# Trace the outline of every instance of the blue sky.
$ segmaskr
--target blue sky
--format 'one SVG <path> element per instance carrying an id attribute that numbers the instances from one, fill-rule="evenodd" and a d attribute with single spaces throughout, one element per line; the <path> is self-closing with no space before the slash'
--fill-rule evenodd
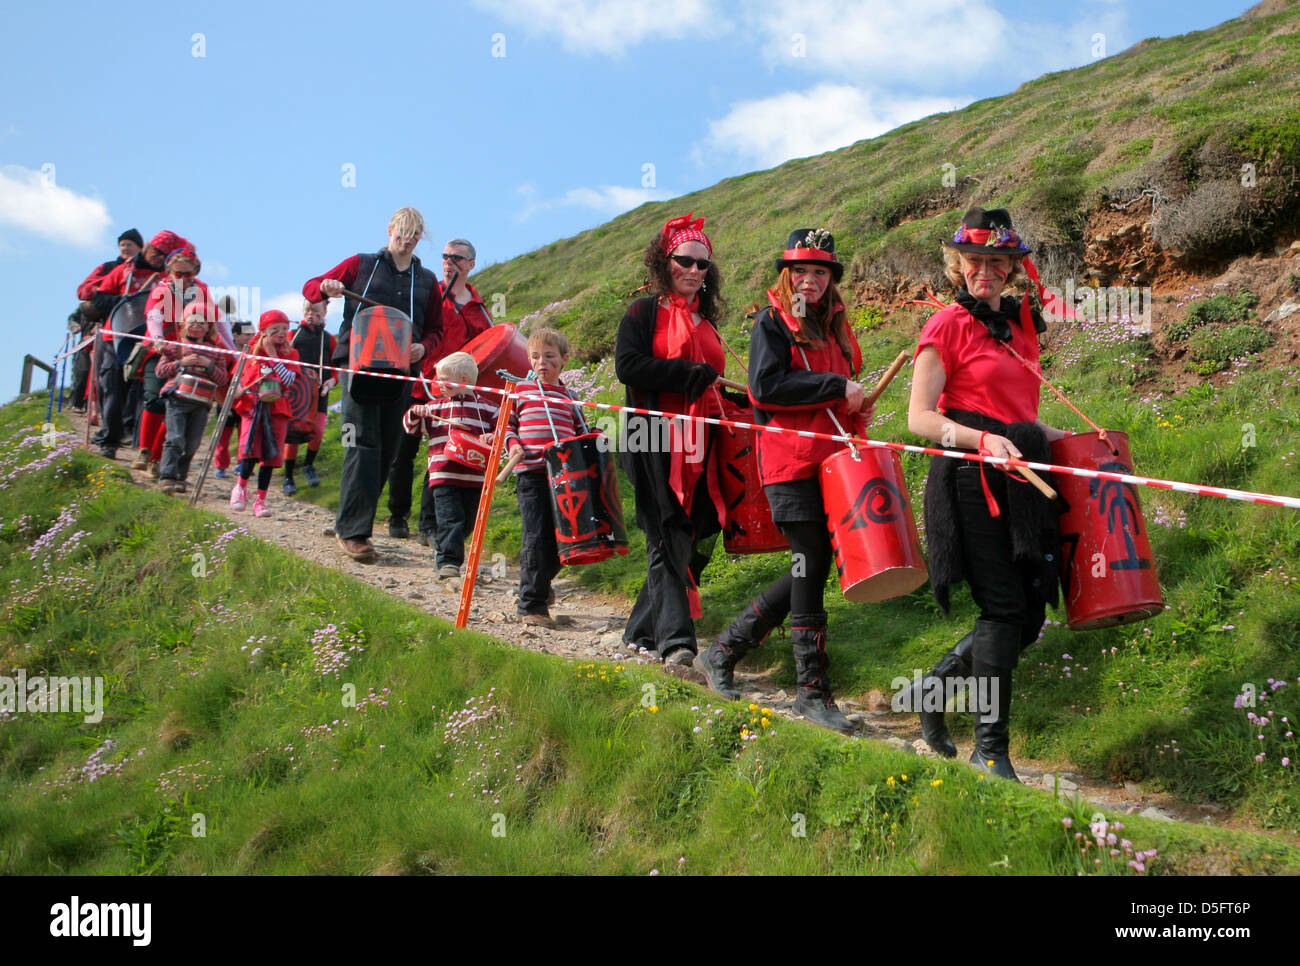
<path id="1" fill-rule="evenodd" d="M 922 116 L 1007 92 L 1031 78 L 1118 52 L 1142 39 L 1204 29 L 1245 12 L 1247 0 L 1016 2 L 937 0 L 779 3 L 774 0 L 465 0 L 459 3 L 344 4 L 329 1 L 310 4 L 221 2 L 150 7 L 76 3 L 54 10 L 27 3 L 6 9 L 6 52 L 0 66 L 0 340 L 13 350 L 0 369 L 0 401 L 14 396 L 24 353 L 50 360 L 61 344 L 76 285 L 95 264 L 115 255 L 115 237 L 126 228 L 175 230 L 196 244 L 208 284 L 242 289 L 247 308 L 281 307 L 298 319 L 300 285 L 350 254 L 381 248 L 390 212 L 408 203 L 422 210 L 429 230 L 417 253 L 436 272 L 443 242 L 458 235 L 474 241 L 481 268 L 596 225 L 641 203 L 705 187 L 723 178 L 846 145 Z"/>

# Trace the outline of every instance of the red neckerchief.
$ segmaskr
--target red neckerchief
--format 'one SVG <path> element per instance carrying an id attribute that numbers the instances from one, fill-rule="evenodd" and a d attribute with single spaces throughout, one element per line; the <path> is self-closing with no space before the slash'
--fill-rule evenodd
<path id="1" fill-rule="evenodd" d="M 670 456 L 669 484 L 680 505 L 690 514 L 693 497 L 701 475 L 706 475 L 708 491 L 721 520 L 726 521 L 726 509 L 715 469 L 706 458 L 688 462 L 685 455 L 687 451 L 696 452 L 708 443 L 708 425 L 694 418 L 681 421 L 682 446 L 674 448 Z M 667 304 L 661 306 L 667 314 L 665 330 L 667 344 L 664 357 L 685 359 L 695 362 L 708 362 L 700 334 L 710 323 L 703 319 L 697 325 L 692 317 L 698 306 L 698 297 L 689 300 L 671 291 L 667 296 Z M 682 409 L 687 417 L 702 417 L 719 415 L 710 409 L 710 401 L 707 392 L 693 401 L 683 400 Z M 696 620 L 703 615 L 697 587 L 688 572 L 687 592 L 691 615 Z"/>
<path id="2" fill-rule="evenodd" d="M 668 293 L 666 333 L 668 337 L 667 358 L 681 358 L 696 362 L 703 362 L 706 356 L 699 341 L 698 328 L 692 317 L 698 306 L 698 297 L 689 300 L 675 293 Z M 700 475 L 704 470 L 703 460 L 687 464 L 683 453 L 674 452 L 671 462 L 670 485 L 680 504 L 689 511 L 691 498 Z M 685 416 L 696 417 L 710 415 L 703 394 L 694 401 L 684 401 Z M 682 426 L 684 441 L 687 433 L 692 441 L 701 439 L 707 427 L 695 419 L 687 419 Z M 709 324 L 702 320 L 700 325 Z"/>

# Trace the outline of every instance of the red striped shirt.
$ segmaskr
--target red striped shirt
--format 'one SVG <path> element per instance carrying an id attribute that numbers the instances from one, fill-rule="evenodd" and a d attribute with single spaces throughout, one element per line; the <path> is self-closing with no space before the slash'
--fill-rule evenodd
<path id="1" fill-rule="evenodd" d="M 493 431 L 497 410 L 495 401 L 474 392 L 450 398 L 438 395 L 433 403 L 426 404 L 440 419 L 430 416 L 416 417 L 410 409 L 404 414 L 403 423 L 407 434 L 421 433 L 429 438 L 428 459 L 429 486 L 448 485 L 467 487 L 479 487 L 483 483 L 484 473 L 446 458 L 444 452 L 451 428 L 445 418 L 472 428 L 476 436 Z"/>
<path id="2" fill-rule="evenodd" d="M 506 441 L 506 451 L 516 444 L 523 446 L 526 457 L 515 466 L 514 475 L 545 469 L 544 450 L 560 440 L 584 434 L 587 428 L 579 407 L 572 402 L 577 398 L 566 387 L 530 383 L 518 385 L 517 390 L 520 394 L 511 413 Z"/>

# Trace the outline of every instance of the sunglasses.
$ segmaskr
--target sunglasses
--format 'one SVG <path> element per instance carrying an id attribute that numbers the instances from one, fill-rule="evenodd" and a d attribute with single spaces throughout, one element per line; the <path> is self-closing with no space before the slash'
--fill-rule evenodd
<path id="1" fill-rule="evenodd" d="M 470 260 L 468 256 L 461 255 L 457 254 L 443 253 L 441 257 L 443 261 L 451 261 L 457 264 L 461 262 Z"/>
<path id="2" fill-rule="evenodd" d="M 171 274 L 175 277 L 181 279 L 186 279 L 195 277 L 196 273 L 192 271 L 173 271 Z"/>
<path id="3" fill-rule="evenodd" d="M 697 265 L 700 271 L 707 271 L 710 267 L 712 263 L 709 259 L 699 258 L 694 258 L 690 256 L 680 255 L 670 255 L 669 257 L 680 266 L 687 269 Z"/>

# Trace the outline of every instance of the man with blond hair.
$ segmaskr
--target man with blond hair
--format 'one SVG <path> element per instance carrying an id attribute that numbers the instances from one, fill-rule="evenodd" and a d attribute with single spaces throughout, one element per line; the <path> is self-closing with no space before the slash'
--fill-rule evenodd
<path id="1" fill-rule="evenodd" d="M 412 325 L 408 375 L 418 374 L 420 360 L 440 343 L 442 332 L 441 310 L 442 290 L 434 273 L 424 268 L 413 252 L 424 232 L 424 221 L 418 210 L 406 206 L 393 214 L 388 226 L 388 244 L 377 253 L 353 255 L 322 275 L 308 280 L 302 289 L 304 298 L 313 303 L 344 295 L 345 289 L 409 315 Z M 376 555 L 371 540 L 376 507 L 402 432 L 402 418 L 409 402 L 411 383 L 393 380 L 393 391 L 354 397 L 354 375 L 343 374 L 342 414 L 345 454 L 340 483 L 340 504 L 335 526 L 336 537 L 347 556 L 362 563 L 373 562 Z M 352 324 L 361 302 L 347 296 L 332 364 L 344 369 L 348 367 Z"/>

